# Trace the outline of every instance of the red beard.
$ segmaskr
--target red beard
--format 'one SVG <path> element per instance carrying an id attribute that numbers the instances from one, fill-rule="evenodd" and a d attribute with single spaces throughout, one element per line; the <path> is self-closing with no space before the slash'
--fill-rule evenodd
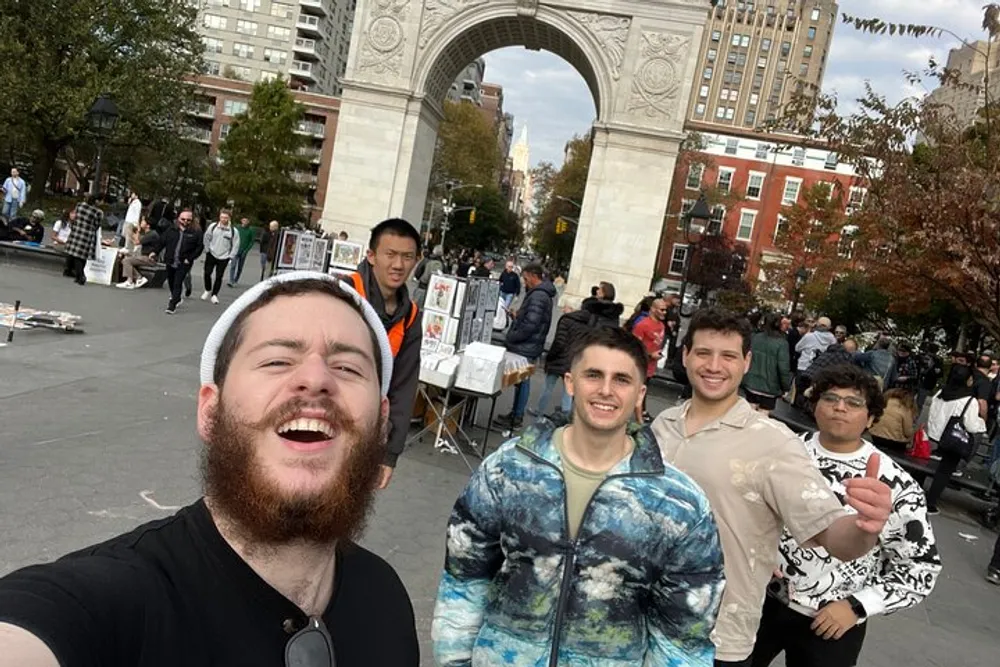
<path id="1" fill-rule="evenodd" d="M 208 436 L 201 463 L 205 492 L 211 502 L 234 526 L 242 538 L 256 545 L 278 546 L 295 542 L 324 543 L 355 538 L 363 531 L 370 513 L 385 449 L 386 431 L 378 418 L 359 427 L 329 396 L 310 402 L 296 397 L 274 410 L 257 423 L 248 423 L 240 420 L 228 410 L 220 393 L 217 411 L 212 417 Z M 310 494 L 290 494 L 281 490 L 268 475 L 256 456 L 254 443 L 258 435 L 271 432 L 307 407 L 326 411 L 325 418 L 343 437 L 350 451 L 339 472 L 324 488 Z"/>

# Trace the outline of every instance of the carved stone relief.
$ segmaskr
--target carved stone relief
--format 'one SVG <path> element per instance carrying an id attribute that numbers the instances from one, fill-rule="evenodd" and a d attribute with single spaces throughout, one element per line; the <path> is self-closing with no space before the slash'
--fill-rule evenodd
<path id="1" fill-rule="evenodd" d="M 449 19 L 468 9 L 485 3 L 489 0 L 425 0 L 420 32 L 420 47 L 425 48 L 431 39 Z"/>
<path id="2" fill-rule="evenodd" d="M 637 116 L 643 116 L 650 119 L 659 119 L 672 118 L 677 111 L 678 99 L 683 82 L 684 63 L 690 42 L 688 37 L 662 32 L 645 32 L 641 35 L 640 58 L 638 66 L 633 76 L 632 91 L 627 110 Z"/>
<path id="3" fill-rule="evenodd" d="M 406 20 L 411 0 L 373 0 L 372 8 L 365 31 L 359 55 L 358 66 L 360 71 L 370 72 L 380 77 L 399 76 L 401 71 L 405 41 L 405 32 L 403 24 Z"/>
<path id="4" fill-rule="evenodd" d="M 627 17 L 576 11 L 568 11 L 569 15 L 588 29 L 594 36 L 600 45 L 611 67 L 612 78 L 617 81 L 620 77 L 621 67 L 623 62 L 631 19 Z"/>
<path id="5" fill-rule="evenodd" d="M 533 17 L 537 14 L 538 6 L 538 0 L 516 0 L 517 15 L 525 17 Z"/>

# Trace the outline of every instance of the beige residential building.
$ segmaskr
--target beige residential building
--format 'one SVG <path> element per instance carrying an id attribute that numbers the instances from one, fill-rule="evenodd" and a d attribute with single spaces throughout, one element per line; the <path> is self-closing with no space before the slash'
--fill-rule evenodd
<path id="1" fill-rule="evenodd" d="M 345 73 L 356 0 L 204 0 L 200 3 L 199 26 L 205 47 L 206 74 L 254 82 L 284 76 L 295 90 L 338 96 L 341 91 L 338 79 Z"/>
<path id="2" fill-rule="evenodd" d="M 798 88 L 810 85 L 821 86 L 837 17 L 838 5 L 830 0 L 718 0 L 716 6 L 710 10 L 699 55 L 699 64 L 690 99 L 687 120 L 735 128 L 758 128 L 782 116 L 782 109 Z"/>
<path id="3" fill-rule="evenodd" d="M 958 72 L 958 82 L 963 85 L 950 84 L 938 87 L 928 97 L 928 101 L 948 108 L 962 128 L 973 124 L 980 109 L 985 106 L 985 93 L 986 75 L 989 71 L 989 80 L 990 98 L 995 104 L 1000 94 L 1000 44 L 978 41 L 950 50 L 946 68 Z"/>

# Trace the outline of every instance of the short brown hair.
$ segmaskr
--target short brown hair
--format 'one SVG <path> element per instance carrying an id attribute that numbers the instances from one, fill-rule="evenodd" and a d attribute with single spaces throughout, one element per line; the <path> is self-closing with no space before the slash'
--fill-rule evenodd
<path id="1" fill-rule="evenodd" d="M 314 293 L 323 294 L 344 301 L 365 320 L 372 344 L 375 367 L 380 385 L 382 380 L 382 365 L 381 348 L 376 334 L 367 324 L 361 306 L 335 282 L 322 279 L 308 279 L 297 281 L 288 281 L 276 283 L 262 293 L 260 297 L 240 313 L 228 330 L 220 345 L 213 369 L 213 381 L 221 390 L 232 361 L 243 340 L 248 317 L 281 297 L 299 296 Z"/>
<path id="2" fill-rule="evenodd" d="M 747 319 L 722 309 L 714 307 L 700 310 L 693 315 L 682 345 L 690 352 L 693 345 L 693 338 L 695 333 L 700 330 L 708 330 L 723 333 L 736 333 L 742 337 L 742 348 L 744 357 L 750 352 L 752 329 Z"/>

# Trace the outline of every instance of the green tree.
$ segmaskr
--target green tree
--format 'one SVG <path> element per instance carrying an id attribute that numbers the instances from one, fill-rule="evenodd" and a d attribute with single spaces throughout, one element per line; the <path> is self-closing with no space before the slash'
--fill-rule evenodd
<path id="1" fill-rule="evenodd" d="M 829 317 L 839 325 L 844 324 L 852 334 L 874 328 L 880 330 L 888 328 L 886 313 L 890 299 L 862 275 L 851 273 L 834 280 L 829 288 L 815 304 L 820 312 Z"/>
<path id="2" fill-rule="evenodd" d="M 447 181 L 455 181 L 466 184 L 479 184 L 485 187 L 498 183 L 500 160 L 497 131 L 476 106 L 471 103 L 444 101 L 444 117 L 439 127 L 437 144 L 432 167 L 431 193 L 441 197 L 441 185 Z"/>
<path id="3" fill-rule="evenodd" d="M 495 187 L 478 190 L 467 190 L 456 193 L 454 201 L 456 208 L 465 209 L 453 214 L 447 240 L 449 248 L 457 246 L 479 250 L 506 252 L 520 244 L 520 227 L 517 223 L 516 217 L 509 208 L 505 199 Z M 476 212 L 475 221 L 470 220 L 471 211 L 467 207 L 474 207 Z"/>
<path id="4" fill-rule="evenodd" d="M 572 255 L 580 212 L 579 204 L 583 202 L 589 170 L 591 156 L 592 144 L 589 136 L 575 136 L 566 146 L 567 159 L 559 170 L 551 179 L 550 192 L 544 207 L 539 212 L 534 231 L 534 247 L 537 252 L 560 265 L 568 265 Z M 565 232 L 557 234 L 557 223 L 560 217 L 570 221 Z"/>
<path id="5" fill-rule="evenodd" d="M 208 184 L 209 193 L 219 202 L 232 201 L 237 210 L 258 220 L 276 219 L 286 222 L 302 220 L 305 189 L 292 177 L 296 171 L 308 169 L 308 161 L 299 154 L 304 141 L 295 131 L 304 114 L 304 107 L 295 101 L 284 80 L 280 77 L 271 81 L 259 82 L 253 88 L 246 112 L 235 117 L 228 135 L 219 148 L 220 165 L 218 178 Z"/>
<path id="6" fill-rule="evenodd" d="M 110 93 L 120 110 L 120 121 L 112 142 L 124 146 L 158 145 L 160 136 L 176 134 L 183 120 L 183 110 L 193 88 L 187 79 L 201 68 L 202 43 L 195 27 L 197 8 L 182 0 L 0 0 L 0 70 L 0 125 L 14 126 L 27 136 L 33 156 L 31 199 L 39 200 L 58 154 L 86 133 L 86 113 L 100 93 Z"/>

